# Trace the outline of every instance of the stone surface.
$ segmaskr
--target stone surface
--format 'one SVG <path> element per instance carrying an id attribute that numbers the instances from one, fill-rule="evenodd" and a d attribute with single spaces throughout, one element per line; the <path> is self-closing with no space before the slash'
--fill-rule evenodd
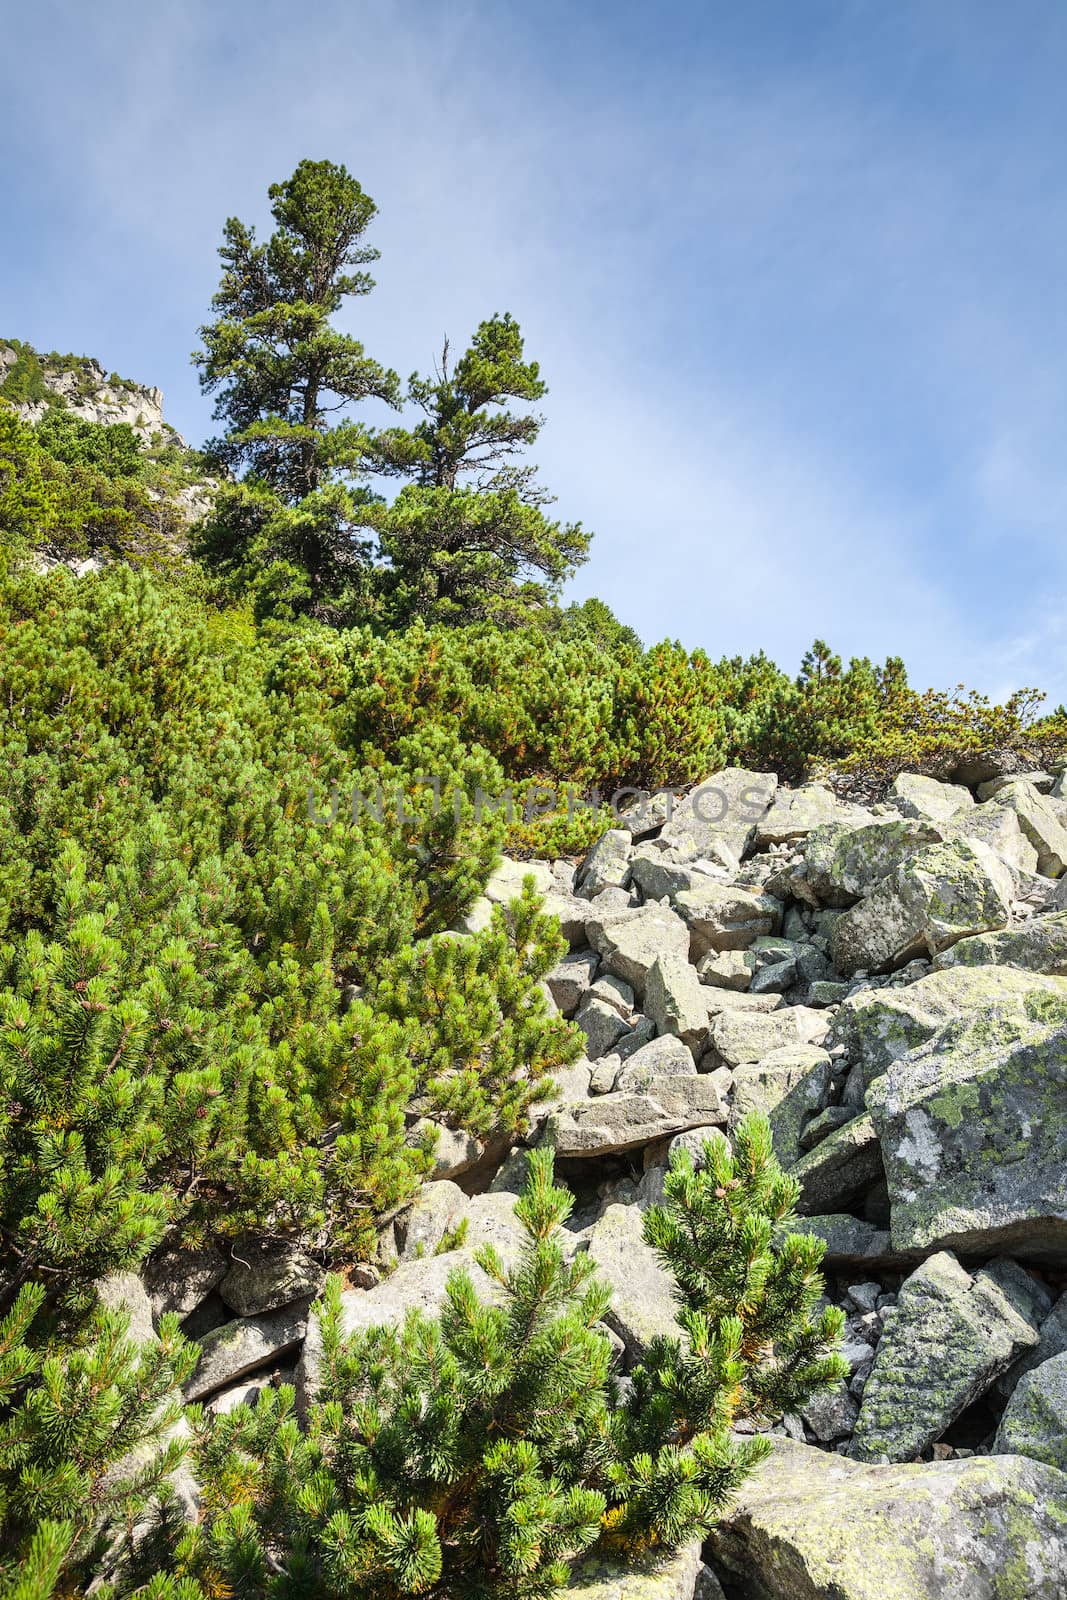
<path id="1" fill-rule="evenodd" d="M 874 1127 L 870 1116 L 859 1116 L 829 1136 L 790 1168 L 790 1173 L 801 1182 L 801 1197 L 797 1207 L 802 1213 L 823 1214 L 842 1211 L 864 1195 L 882 1176 L 882 1157 Z"/>
<path id="2" fill-rule="evenodd" d="M 699 979 L 706 986 L 741 992 L 748 989 L 756 967 L 756 958 L 750 950 L 729 950 L 720 952 L 712 950 L 699 960 L 697 967 Z"/>
<path id="3" fill-rule="evenodd" d="M 691 1052 L 682 1040 L 668 1034 L 652 1038 L 624 1062 L 617 1076 L 616 1086 L 625 1090 L 643 1092 L 649 1089 L 654 1090 L 657 1083 L 665 1077 L 692 1074 L 696 1071 Z"/>
<path id="4" fill-rule="evenodd" d="M 1059 878 L 1067 864 L 1067 832 L 1053 804 L 1025 779 L 1021 778 L 1003 787 L 990 804 L 994 807 L 1005 807 L 1015 812 L 1022 830 L 1037 853 L 1037 869 L 1042 875 Z"/>
<path id="5" fill-rule="evenodd" d="M 462 1174 L 477 1165 L 485 1153 L 485 1146 L 476 1138 L 462 1129 L 451 1129 L 431 1119 L 419 1118 L 409 1130 L 408 1137 L 414 1141 L 425 1137 L 430 1140 L 434 1158 L 433 1179 L 448 1178 Z"/>
<path id="6" fill-rule="evenodd" d="M 935 825 L 916 819 L 888 819 L 853 828 L 839 822 L 815 830 L 805 843 L 803 873 L 797 890 L 806 888 L 813 902 L 831 907 L 847 906 L 862 897 L 919 851 L 940 840 L 942 834 Z"/>
<path id="7" fill-rule="evenodd" d="M 545 1120 L 541 1140 L 552 1145 L 560 1157 L 594 1157 L 641 1147 L 687 1128 L 703 1126 L 726 1117 L 717 1088 L 707 1075 L 691 1076 L 660 1074 L 654 1087 L 645 1093 L 614 1092 L 596 1097 L 585 1104 L 565 1108 Z"/>
<path id="8" fill-rule="evenodd" d="M 731 1009 L 712 1016 L 709 1034 L 709 1048 L 719 1063 L 732 1067 L 760 1061 L 772 1051 L 806 1042 L 804 1035 L 826 1027 L 824 1013 L 807 1012 L 806 1008 L 793 1007 L 775 1010 L 765 1014 Z M 818 1028 L 813 1028 L 811 1018 L 818 1018 Z"/>
<path id="9" fill-rule="evenodd" d="M 265 1244 L 242 1237 L 231 1246 L 229 1269 L 218 1286 L 220 1295 L 227 1306 L 239 1316 L 248 1316 L 271 1311 L 299 1300 L 313 1298 L 321 1289 L 325 1276 L 324 1269 L 299 1247 L 284 1242 Z"/>
<path id="10" fill-rule="evenodd" d="M 968 840 L 924 847 L 873 888 L 869 895 L 835 922 L 830 949 L 836 968 L 847 976 L 860 969 L 877 972 L 895 970 L 917 956 L 933 956 L 962 938 L 1006 926 L 1010 920 L 1013 886 L 1008 870 L 984 846 Z"/>
<path id="11" fill-rule="evenodd" d="M 840 1382 L 828 1390 L 824 1390 L 813 1396 L 800 1410 L 800 1415 L 820 1443 L 829 1445 L 850 1437 L 854 1427 L 858 1410 L 857 1404 L 850 1394 L 844 1382 Z"/>
<path id="12" fill-rule="evenodd" d="M 755 827 L 755 845 L 757 849 L 805 837 L 817 827 L 833 821 L 838 809 L 835 798 L 830 790 L 820 784 L 810 784 L 794 790 L 779 789 L 765 815 Z"/>
<path id="13" fill-rule="evenodd" d="M 993 1453 L 1021 1455 L 1063 1470 L 1067 1469 L 1067 1353 L 1053 1357 L 1025 1374 L 1018 1383 L 999 1425 Z"/>
<path id="14" fill-rule="evenodd" d="M 756 826 L 766 813 L 778 787 L 777 776 L 732 767 L 718 772 L 675 805 L 671 820 L 664 825 L 660 838 L 678 860 L 691 860 L 701 857 L 712 857 L 717 845 L 725 845 L 733 857 L 740 860 L 754 836 Z"/>
<path id="15" fill-rule="evenodd" d="M 650 968 L 659 957 L 671 955 L 686 957 L 689 951 L 689 932 L 685 922 L 670 909 L 656 905 L 649 905 L 632 911 L 601 917 L 594 915 L 587 927 L 589 943 L 603 958 L 605 968 L 630 984 L 639 999 L 643 997 L 645 981 Z"/>
<path id="16" fill-rule="evenodd" d="M 599 957 L 593 950 L 581 949 L 569 952 L 548 974 L 546 980 L 550 992 L 561 1014 L 569 1019 L 573 1017 L 585 993 L 592 987 L 599 964 Z"/>
<path id="17" fill-rule="evenodd" d="M 1046 975 L 1067 976 L 1067 912 L 1059 911 L 1034 917 L 1020 926 L 963 939 L 936 957 L 935 967 L 1004 965 Z"/>
<path id="18" fill-rule="evenodd" d="M 590 900 L 604 889 L 612 887 L 626 888 L 630 881 L 630 855 L 632 844 L 632 835 L 626 829 L 611 829 L 606 832 L 588 852 L 579 875 L 577 892 L 579 896 Z"/>
<path id="19" fill-rule="evenodd" d="M 134 1343 L 155 1342 L 156 1338 L 150 1298 L 140 1277 L 135 1272 L 115 1271 L 97 1280 L 94 1285 L 100 1309 L 123 1312 L 128 1318 L 127 1338 Z"/>
<path id="20" fill-rule="evenodd" d="M 306 1307 L 288 1305 L 258 1317 L 240 1318 L 210 1332 L 200 1340 L 201 1352 L 200 1359 L 184 1390 L 187 1401 L 199 1400 L 216 1390 L 231 1386 L 241 1377 L 265 1365 L 298 1346 L 304 1338 L 308 1325 Z M 424 1263 L 417 1263 L 418 1270 L 423 1270 Z"/>
<path id="21" fill-rule="evenodd" d="M 461 1268 L 469 1273 L 481 1300 L 496 1300 L 499 1291 L 474 1260 L 474 1245 L 466 1244 L 456 1251 L 402 1264 L 373 1289 L 350 1289 L 341 1294 L 342 1332 L 347 1336 L 377 1326 L 399 1326 L 412 1309 L 430 1316 L 438 1315 L 445 1303 L 448 1281 L 452 1272 Z M 295 1375 L 298 1404 L 303 1411 L 319 1389 L 322 1355 L 322 1335 L 318 1313 L 313 1309 L 306 1320 L 306 1332 Z M 518 1248 L 517 1230 L 512 1247 L 500 1250 L 508 1266 L 516 1259 Z M 480 1199 L 513 1203 L 514 1196 L 498 1192 Z M 492 1241 L 501 1246 L 500 1236 Z M 287 1313 L 273 1313 L 278 1318 Z M 235 1327 L 249 1324 L 230 1324 Z"/>
<path id="22" fill-rule="evenodd" d="M 432 1255 L 443 1238 L 456 1226 L 467 1203 L 467 1198 L 459 1186 L 449 1180 L 439 1180 L 424 1184 L 409 1210 L 397 1221 L 397 1233 L 399 1261 L 405 1262 Z"/>
<path id="23" fill-rule="evenodd" d="M 1050 998 L 1061 997 L 1067 1004 L 1067 984 L 1057 979 L 1036 978 L 1010 967 L 972 967 L 963 965 L 932 973 L 905 987 L 869 989 L 848 997 L 836 1012 L 827 1037 L 828 1048 L 842 1047 L 848 1062 L 861 1067 L 866 1084 L 871 1082 L 895 1062 L 929 1040 L 949 1021 L 977 1013 L 999 1024 L 1024 1023 L 1041 1014 Z"/>
<path id="24" fill-rule="evenodd" d="M 632 882 L 648 900 L 672 899 L 679 891 L 697 888 L 709 882 L 724 880 L 725 868 L 713 867 L 711 863 L 679 863 L 658 852 L 636 855 L 631 862 Z"/>
<path id="25" fill-rule="evenodd" d="M 693 1541 L 671 1556 L 648 1556 L 636 1559 L 596 1553 L 576 1563 L 564 1593 L 574 1600 L 716 1600 L 722 1592 L 712 1574 L 710 1582 L 705 1581 L 699 1541 Z"/>
<path id="26" fill-rule="evenodd" d="M 723 1578 L 755 1586 L 737 1591 L 764 1600 L 1060 1600 L 1067 1591 L 1067 1474 L 1019 1457 L 978 1458 L 917 1465 L 867 1466 L 785 1439 L 775 1440 L 773 1456 L 741 1488 L 735 1503 L 713 1530 L 708 1548 Z"/>
<path id="27" fill-rule="evenodd" d="M 644 1242 L 642 1235 L 642 1212 L 636 1205 L 610 1204 L 594 1225 L 589 1239 L 589 1255 L 596 1264 L 599 1276 L 613 1287 L 612 1301 L 604 1317 L 605 1322 L 624 1341 L 629 1366 L 639 1361 L 652 1338 L 658 1335 L 678 1337 L 672 1277 L 659 1263 L 653 1249 Z"/>
<path id="28" fill-rule="evenodd" d="M 860 1266 L 872 1270 L 894 1270 L 914 1263 L 916 1256 L 894 1251 L 888 1231 L 848 1213 L 801 1215 L 790 1224 L 789 1231 L 809 1233 L 823 1240 L 826 1246 L 823 1263 L 825 1271 L 836 1272 Z"/>
<path id="29" fill-rule="evenodd" d="M 817 1046 L 798 1045 L 772 1051 L 759 1062 L 739 1066 L 734 1073 L 731 1124 L 735 1125 L 747 1114 L 756 1110 L 767 1116 L 770 1122 L 775 1155 L 783 1166 L 790 1167 L 801 1157 L 800 1135 L 808 1118 L 823 1108 L 830 1081 L 830 1057 Z"/>
<path id="30" fill-rule="evenodd" d="M 699 1058 L 707 1041 L 709 1025 L 709 1012 L 706 989 L 702 985 L 693 966 L 681 957 L 659 957 L 650 969 L 646 982 L 644 1005 L 645 1012 L 654 1023 L 659 1033 L 677 1037 Z"/>
<path id="31" fill-rule="evenodd" d="M 616 1007 L 598 995 L 591 992 L 586 994 L 576 1012 L 574 1020 L 585 1036 L 587 1057 L 594 1062 L 610 1052 L 621 1037 L 629 1031 L 628 1023 L 623 1019 Z"/>
<path id="32" fill-rule="evenodd" d="M 165 1313 L 172 1312 L 183 1318 L 190 1314 L 222 1280 L 228 1269 L 228 1261 L 222 1251 L 213 1247 L 198 1250 L 188 1249 L 169 1250 L 151 1259 L 143 1268 L 141 1276 L 150 1299 L 152 1312 L 156 1319 Z"/>
<path id="33" fill-rule="evenodd" d="M 948 1023 L 929 1041 L 895 1063 L 867 1088 L 867 1103 L 880 1140 L 891 1205 L 891 1230 L 894 1246 L 906 1249 L 1008 1252 L 1028 1261 L 1067 1262 L 1067 1028 L 1060 996 L 1038 996 L 1033 1003 L 1034 1021 L 978 1014 Z"/>
<path id="34" fill-rule="evenodd" d="M 1027 1304 L 1013 1273 L 996 1264 L 971 1276 L 949 1252 L 940 1252 L 923 1263 L 902 1285 L 895 1308 L 885 1322 L 849 1451 L 855 1459 L 905 1461 L 917 1458 L 1024 1351 L 1038 1344 L 1038 1328 L 1026 1317 Z"/>
<path id="35" fill-rule="evenodd" d="M 963 811 L 971 811 L 975 803 L 970 790 L 963 785 L 945 783 L 931 777 L 903 772 L 895 778 L 887 793 L 887 798 L 904 816 L 935 822 L 943 822 Z"/>
<path id="36" fill-rule="evenodd" d="M 507 903 L 520 896 L 526 876 L 532 877 L 538 894 L 545 895 L 558 893 L 558 886 L 548 863 L 541 861 L 521 861 L 504 857 L 498 867 L 492 874 L 486 886 L 485 895 L 493 903 Z"/>
<path id="37" fill-rule="evenodd" d="M 781 919 L 781 903 L 769 896 L 742 886 L 724 884 L 709 880 L 696 888 L 679 891 L 672 901 L 689 929 L 691 958 L 697 961 L 708 952 L 747 948 L 759 937 L 776 931 Z"/>

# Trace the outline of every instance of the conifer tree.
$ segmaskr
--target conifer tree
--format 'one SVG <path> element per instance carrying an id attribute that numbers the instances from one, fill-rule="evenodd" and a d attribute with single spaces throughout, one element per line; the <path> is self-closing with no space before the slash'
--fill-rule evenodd
<path id="1" fill-rule="evenodd" d="M 636 1376 L 629 1413 L 635 1443 L 644 1436 L 649 1443 L 671 1429 L 680 1442 L 711 1426 L 718 1432 L 739 1423 L 758 1426 L 802 1405 L 810 1395 L 849 1375 L 847 1364 L 836 1351 L 845 1316 L 837 1307 L 816 1308 L 824 1287 L 819 1267 L 826 1245 L 814 1236 L 787 1232 L 799 1195 L 799 1182 L 783 1172 L 774 1156 L 768 1119 L 753 1112 L 740 1123 L 730 1142 L 722 1137 L 705 1141 L 699 1168 L 687 1151 L 678 1152 L 665 1179 L 665 1201 L 644 1214 L 643 1233 L 675 1280 L 682 1339 L 654 1339 Z"/>
<path id="2" fill-rule="evenodd" d="M 577 525 L 550 521 L 542 508 L 551 497 L 535 483 L 535 467 L 515 465 L 515 458 L 538 438 L 543 418 L 506 409 L 508 400 L 537 401 L 547 392 L 537 363 L 526 361 L 519 325 L 507 314 L 482 321 L 468 349 L 451 368 L 447 341 L 434 377 L 411 376 L 407 397 L 424 412 L 424 420 L 411 430 L 396 428 L 379 433 L 374 449 L 382 471 L 412 479 L 390 506 L 376 506 L 369 511 L 387 567 L 380 580 L 388 618 L 396 625 L 420 617 L 427 621 L 462 624 L 488 617 L 504 621 L 538 610 L 586 557 L 590 536 Z"/>
<path id="3" fill-rule="evenodd" d="M 377 208 L 343 165 L 303 160 L 288 179 L 268 190 L 276 229 L 264 243 L 237 217 L 227 221 L 220 256 L 225 270 L 212 306 L 219 315 L 201 330 L 204 348 L 194 354 L 205 392 L 218 394 L 215 416 L 229 425 L 227 434 L 209 448 L 219 462 L 245 479 L 223 489 L 198 541 L 197 551 L 209 566 L 253 593 L 261 614 L 293 615 L 306 612 L 336 622 L 351 616 L 365 591 L 369 544 L 361 512 L 370 496 L 361 479 L 369 447 L 366 428 L 348 415 L 332 426 L 330 415 L 371 398 L 397 403 L 397 376 L 367 355 L 359 341 L 332 328 L 331 320 L 347 297 L 369 294 L 374 282 L 365 269 L 379 254 L 363 240 Z"/>
<path id="4" fill-rule="evenodd" d="M 781 1236 L 797 1191 L 773 1158 L 767 1120 L 751 1118 L 738 1131 L 735 1155 L 709 1144 L 703 1173 L 678 1159 L 667 1181 L 667 1204 L 650 1215 L 648 1234 L 676 1275 L 681 1338 L 655 1340 L 623 1405 L 600 1324 L 611 1298 L 586 1254 L 564 1250 L 561 1231 L 573 1199 L 554 1182 L 552 1151 L 535 1149 L 516 1213 L 526 1239 L 510 1267 L 492 1246 L 474 1252 L 495 1293 L 482 1300 L 466 1268 L 452 1272 L 440 1318 L 413 1311 L 404 1323 L 343 1338 L 340 1287 L 333 1279 L 323 1306 L 323 1387 L 302 1433 L 286 1389 L 214 1421 L 201 1417 L 196 1424 L 208 1514 L 178 1544 L 172 1570 L 200 1580 L 210 1593 L 229 1586 L 248 1597 L 365 1595 L 372 1600 L 549 1600 L 567 1580 L 572 1559 L 596 1543 L 620 1557 L 706 1535 L 728 1500 L 771 1448 L 766 1438 L 733 1436 L 734 1423 L 762 1423 L 839 1377 L 845 1364 L 834 1352 L 841 1314 L 811 1315 L 820 1290 L 818 1241 Z"/>
<path id="5" fill-rule="evenodd" d="M 25 1284 L 0 1324 L 0 1587 L 5 1593 L 45 1600 L 54 1592 L 84 1592 L 84 1582 L 101 1576 L 102 1566 L 119 1564 L 152 1505 L 168 1501 L 174 1493 L 170 1480 L 184 1459 L 188 1440 L 176 1427 L 182 1413 L 179 1387 L 194 1367 L 198 1351 L 181 1336 L 174 1316 L 162 1318 L 157 1338 L 138 1345 L 129 1338 L 129 1315 L 117 1310 L 96 1310 L 82 1328 L 41 1333 L 44 1285 Z"/>

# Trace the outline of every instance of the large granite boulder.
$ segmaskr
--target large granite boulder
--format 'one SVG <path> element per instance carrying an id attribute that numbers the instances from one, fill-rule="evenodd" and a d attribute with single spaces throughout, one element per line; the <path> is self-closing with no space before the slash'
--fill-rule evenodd
<path id="1" fill-rule="evenodd" d="M 1000 1262 L 971 1276 L 949 1252 L 940 1252 L 923 1263 L 901 1286 L 896 1304 L 886 1319 L 854 1431 L 850 1453 L 857 1460 L 913 1461 L 1026 1350 L 1039 1343 L 1022 1269 Z"/>
<path id="2" fill-rule="evenodd" d="M 1067 984 L 1060 979 L 1028 974 L 1012 967 L 963 965 L 932 973 L 904 987 L 866 989 L 848 997 L 836 1010 L 826 1041 L 828 1048 L 843 1047 L 848 1063 L 859 1066 L 868 1085 L 894 1063 L 931 1038 L 949 1021 L 966 1016 L 980 1016 L 1000 1025 L 1026 1022 L 1047 1014 L 1048 1003 L 1058 997 L 1063 1003 L 1063 1019 L 1067 1023 Z"/>
<path id="3" fill-rule="evenodd" d="M 996 1454 L 1020 1455 L 1067 1471 L 1067 1352 L 1051 1358 L 1025 1374 L 1018 1383 L 999 1425 L 994 1447 Z"/>
<path id="4" fill-rule="evenodd" d="M 685 922 L 669 908 L 651 904 L 631 911 L 592 917 L 587 926 L 589 944 L 601 956 L 605 970 L 630 984 L 639 1000 L 643 998 L 645 983 L 649 970 L 660 956 L 688 957 L 691 936 Z"/>
<path id="5" fill-rule="evenodd" d="M 928 846 L 908 858 L 863 899 L 835 922 L 831 939 L 831 955 L 838 970 L 848 975 L 859 971 L 892 972 L 917 957 L 932 957 L 962 938 L 1006 926 L 1010 920 L 1014 885 L 1009 871 L 983 844 L 963 840 Z"/>
<path id="6" fill-rule="evenodd" d="M 803 865 L 797 883 L 798 897 L 829 907 L 849 907 L 922 849 L 941 840 L 942 834 L 937 826 L 918 819 L 881 819 L 858 828 L 842 823 L 833 823 L 815 830 L 805 842 Z"/>
<path id="7" fill-rule="evenodd" d="M 1031 1020 L 982 1013 L 947 1023 L 931 1040 L 892 1064 L 867 1088 L 867 1106 L 878 1134 L 889 1191 L 893 1244 L 899 1249 L 955 1249 L 965 1253 L 1009 1252 L 1032 1262 L 1067 1262 L 1067 1030 L 1061 996 L 1036 997 L 1028 1004 Z"/>
<path id="8" fill-rule="evenodd" d="M 654 1336 L 679 1337 L 673 1279 L 642 1236 L 642 1207 L 615 1203 L 608 1206 L 592 1228 L 589 1240 L 589 1257 L 597 1264 L 598 1276 L 612 1287 L 612 1300 L 604 1316 L 605 1323 L 624 1341 L 629 1366 L 638 1363 Z"/>
<path id="9" fill-rule="evenodd" d="M 963 939 L 936 957 L 935 966 L 939 968 L 998 965 L 1013 967 L 1040 974 L 1067 976 L 1067 912 L 1057 911 L 1036 916 L 1019 926 Z"/>
<path id="10" fill-rule="evenodd" d="M 703 857 L 714 861 L 721 845 L 738 862 L 754 838 L 757 824 L 764 818 L 778 787 L 777 775 L 730 767 L 716 773 L 674 806 L 671 818 L 663 827 L 659 840 L 678 861 L 687 861 Z"/>
<path id="11" fill-rule="evenodd" d="M 1037 853 L 1037 869 L 1042 875 L 1059 878 L 1067 864 L 1067 832 L 1054 805 L 1025 778 L 1018 778 L 1000 789 L 990 803 L 991 807 L 1011 809 L 1017 815 L 1021 829 Z"/>
<path id="12" fill-rule="evenodd" d="M 1067 1591 L 1067 1474 L 1017 1456 L 944 1461 L 935 1464 L 868 1466 L 781 1438 L 768 1462 L 743 1484 L 735 1502 L 713 1531 L 708 1547 L 719 1571 L 738 1585 L 738 1594 L 763 1600 L 1060 1600 Z"/>
<path id="13" fill-rule="evenodd" d="M 945 783 L 931 777 L 912 773 L 901 773 L 895 778 L 888 791 L 887 798 L 904 816 L 938 823 L 947 821 L 961 812 L 973 809 L 975 802 L 970 790 L 962 785 Z"/>

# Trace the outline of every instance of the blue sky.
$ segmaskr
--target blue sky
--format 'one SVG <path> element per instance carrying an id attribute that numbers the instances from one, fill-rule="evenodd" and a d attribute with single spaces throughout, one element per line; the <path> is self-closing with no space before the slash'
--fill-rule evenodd
<path id="1" fill-rule="evenodd" d="M 188 357 L 217 279 L 216 249 L 226 215 L 263 222 L 267 187 L 307 155 L 344 161 L 377 201 L 378 289 L 343 318 L 372 353 L 404 373 L 428 367 L 446 332 L 457 346 L 486 313 L 511 310 L 551 386 L 537 459 L 562 515 L 596 530 L 592 557 L 572 591 L 602 596 L 641 633 L 733 655 L 763 648 L 791 671 L 815 635 L 845 654 L 902 654 L 918 684 L 966 681 L 996 695 L 1032 683 L 1067 701 L 1067 161 L 1067 7 L 1059 0 L 756 0 L 665 5 L 321 0 L 193 0 L 164 4 L 8 2 L 4 9 L 4 248 L 0 255 L 0 333 L 83 354 L 164 390 L 168 417 L 195 443 L 212 429 Z"/>

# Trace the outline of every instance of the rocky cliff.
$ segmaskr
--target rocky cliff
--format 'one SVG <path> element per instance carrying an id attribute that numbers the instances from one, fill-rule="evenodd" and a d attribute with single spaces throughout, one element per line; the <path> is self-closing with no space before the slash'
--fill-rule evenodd
<path id="1" fill-rule="evenodd" d="M 31 424 L 41 420 L 50 405 L 59 402 L 76 415 L 99 424 L 128 423 L 146 444 L 159 436 L 159 442 L 185 445 L 180 435 L 164 420 L 162 391 L 106 372 L 94 358 L 41 354 L 15 340 L 0 342 L 0 393 L 11 400 L 20 416 Z"/>

